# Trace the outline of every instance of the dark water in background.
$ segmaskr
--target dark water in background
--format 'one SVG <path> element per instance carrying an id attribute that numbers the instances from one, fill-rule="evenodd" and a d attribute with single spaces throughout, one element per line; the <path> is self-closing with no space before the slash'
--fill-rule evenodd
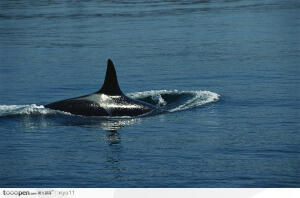
<path id="1" fill-rule="evenodd" d="M 0 0 L 0 171 L 0 186 L 5 187 L 300 187 L 299 75 L 300 49 L 300 3 L 296 1 L 273 0 L 175 1 L 43 1 L 12 1 Z M 137 98 L 150 99 L 157 103 L 168 106 L 174 112 L 149 117 L 128 119 L 105 119 L 80 117 L 47 110 L 41 105 L 58 100 L 83 95 L 98 90 L 103 83 L 107 57 L 115 62 L 122 91 Z M 162 96 L 163 91 L 168 93 L 169 103 Z"/>

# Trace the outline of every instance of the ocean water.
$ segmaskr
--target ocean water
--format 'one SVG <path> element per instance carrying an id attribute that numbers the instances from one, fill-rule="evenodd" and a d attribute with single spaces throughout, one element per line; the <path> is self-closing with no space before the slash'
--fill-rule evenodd
<path id="1" fill-rule="evenodd" d="M 178 1 L 173 0 L 75 1 L 60 0 L 54 1 L 22 1 L 0 0 L 0 187 L 300 187 L 300 103 L 299 80 L 300 46 L 300 2 L 295 0 L 200 0 Z M 159 115 L 133 118 L 104 118 L 77 116 L 44 108 L 45 104 L 59 100 L 96 92 L 103 84 L 107 58 L 114 60 L 121 89 L 129 96 L 152 103 L 168 111 Z"/>

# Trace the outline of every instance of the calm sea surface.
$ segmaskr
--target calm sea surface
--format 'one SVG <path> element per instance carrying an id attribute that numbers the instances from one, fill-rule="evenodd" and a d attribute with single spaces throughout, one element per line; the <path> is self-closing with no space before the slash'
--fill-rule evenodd
<path id="1" fill-rule="evenodd" d="M 229 0 L 215 1 L 211 0 L 167 1 L 128 0 L 122 1 L 22 1 L 0 0 L 0 187 L 300 187 L 300 77 L 300 2 L 295 0 Z M 97 91 L 103 83 L 108 57 L 114 61 L 122 91 L 135 98 L 144 100 L 166 109 L 169 113 L 137 118 L 104 118 L 76 116 L 47 109 L 42 105 L 59 100 L 83 95 Z"/>

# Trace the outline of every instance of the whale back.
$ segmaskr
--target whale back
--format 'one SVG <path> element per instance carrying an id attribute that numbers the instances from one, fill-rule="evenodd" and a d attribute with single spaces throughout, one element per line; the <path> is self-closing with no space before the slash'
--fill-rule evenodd
<path id="1" fill-rule="evenodd" d="M 104 94 L 113 96 L 120 95 L 124 95 L 121 90 L 119 86 L 119 85 L 115 68 L 113 62 L 109 59 L 108 58 L 107 64 L 107 68 L 104 82 L 101 89 L 97 92 L 96 93 L 100 94 Z"/>
<path id="2" fill-rule="evenodd" d="M 115 68 L 113 62 L 109 59 L 108 59 L 105 79 L 101 89 L 94 93 L 74 98 L 67 99 L 55 102 L 45 105 L 46 108 L 68 112 L 76 115 L 93 116 L 136 116 L 143 115 L 152 111 L 156 110 L 156 107 L 148 103 L 130 98 L 123 94 L 119 86 L 118 82 Z"/>

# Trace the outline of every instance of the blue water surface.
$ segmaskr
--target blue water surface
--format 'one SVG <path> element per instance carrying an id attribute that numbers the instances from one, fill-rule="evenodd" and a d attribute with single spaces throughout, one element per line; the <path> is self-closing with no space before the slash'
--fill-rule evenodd
<path id="1" fill-rule="evenodd" d="M 58 0 L 54 1 L 24 1 L 0 0 L 0 187 L 300 187 L 300 126 L 299 122 L 300 96 L 299 84 L 300 42 L 300 3 L 295 0 L 249 0 L 215 1 L 209 0 L 169 1 L 165 0 L 79 1 Z M 46 109 L 42 105 L 59 100 L 83 95 L 97 91 L 103 83 L 108 57 L 114 61 L 121 89 L 132 97 L 153 100 L 158 106 L 165 105 L 169 107 L 170 112 L 149 117 L 116 119 L 75 116 Z"/>

